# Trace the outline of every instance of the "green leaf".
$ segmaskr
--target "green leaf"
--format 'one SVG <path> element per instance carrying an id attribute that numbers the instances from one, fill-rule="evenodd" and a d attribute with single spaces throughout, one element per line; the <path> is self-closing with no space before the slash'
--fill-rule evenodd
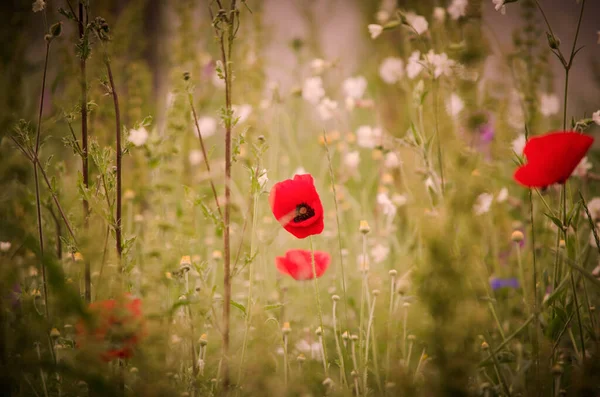
<path id="1" fill-rule="evenodd" d="M 266 305 L 264 306 L 264 310 L 271 310 L 278 309 L 284 306 L 284 304 L 282 303 L 278 303 L 276 304 Z"/>
<path id="2" fill-rule="evenodd" d="M 560 230 L 564 230 L 564 227 L 562 221 L 556 217 L 550 214 L 546 213 L 543 214 L 548 217 Z"/>
<path id="3" fill-rule="evenodd" d="M 245 316 L 247 315 L 245 306 L 240 303 L 237 302 L 233 300 L 230 300 L 230 304 L 235 307 L 239 309 L 244 315 Z"/>

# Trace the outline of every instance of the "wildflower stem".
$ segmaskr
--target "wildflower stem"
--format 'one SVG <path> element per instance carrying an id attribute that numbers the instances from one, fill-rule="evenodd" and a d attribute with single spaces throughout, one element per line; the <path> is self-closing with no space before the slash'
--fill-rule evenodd
<path id="1" fill-rule="evenodd" d="M 518 335 L 534 320 L 536 316 L 533 313 L 521 326 L 510 335 L 499 345 L 493 350 L 493 354 L 497 354 L 500 351 L 514 338 Z M 491 357 L 482 360 L 479 364 L 480 367 L 484 365 Z"/>
<path id="2" fill-rule="evenodd" d="M 46 382 L 46 375 L 42 368 L 40 368 L 40 375 L 42 382 L 44 393 L 45 397 L 48 397 L 48 394 Z M 38 341 L 36 344 L 36 350 L 38 358 L 38 360 L 42 361 L 41 360 L 41 358 L 40 345 Z"/>
<path id="3" fill-rule="evenodd" d="M 393 312 L 394 305 L 395 283 L 395 274 L 391 274 L 389 308 L 388 313 L 387 334 L 388 342 L 386 348 L 386 372 L 385 381 L 387 382 L 389 377 L 390 371 L 391 349 L 392 342 L 390 338 L 396 339 L 392 334 Z"/>
<path id="4" fill-rule="evenodd" d="M 248 292 L 248 296 L 246 308 L 245 328 L 239 367 L 238 370 L 238 376 L 237 383 L 240 387 L 243 373 L 243 367 L 247 346 L 249 331 L 251 324 L 251 318 L 253 302 L 252 299 L 254 271 L 255 246 L 255 232 L 257 227 L 258 209 L 258 199 L 260 191 L 253 191 L 253 203 L 252 226 L 250 240 L 250 262 L 248 265 L 249 276 Z M 260 168 L 258 163 L 256 167 L 255 175 L 258 179 L 259 168 Z M 287 352 L 286 354 L 286 361 L 287 359 Z"/>
<path id="5" fill-rule="evenodd" d="M 523 265 L 521 255 L 521 248 L 519 243 L 517 242 L 515 245 L 517 252 L 517 259 L 520 275 L 520 280 L 522 287 L 523 299 L 528 309 L 530 315 L 532 311 L 531 305 L 529 303 L 529 296 L 526 285 L 527 284 Z M 504 335 L 503 338 L 504 340 Z"/>
<path id="6" fill-rule="evenodd" d="M 365 390 L 366 394 L 366 388 L 368 376 L 368 372 L 369 350 L 369 344 L 371 333 L 371 328 L 373 323 L 375 306 L 376 302 L 377 294 L 373 294 L 373 299 L 372 304 L 370 309 L 369 318 L 367 326 L 367 331 L 365 343 L 365 358 L 363 378 L 363 383 Z"/>
<path id="7" fill-rule="evenodd" d="M 48 60 L 51 40 L 46 40 L 46 47 L 42 85 L 38 119 L 36 134 L 36 142 L 34 154 L 36 160 L 38 158 L 41 132 L 41 122 L 44 104 L 44 96 L 48 64 Z M 40 242 L 40 252 L 43 257 L 44 253 L 44 241 L 41 210 L 41 198 L 39 184 L 38 170 L 34 160 L 33 164 L 34 168 L 34 176 L 36 200 L 38 234 Z M 41 266 L 42 270 L 42 279 L 45 307 L 45 315 L 48 320 L 49 318 L 49 307 L 47 285 L 46 267 L 42 262 Z"/>
<path id="8" fill-rule="evenodd" d="M 311 253 L 311 262 L 313 273 L 313 281 L 314 289 L 319 317 L 319 322 L 322 334 L 325 332 L 323 324 L 323 320 L 322 311 L 320 300 L 316 269 L 316 265 L 314 252 L 313 241 L 312 236 L 309 236 L 310 247 Z M 322 349 L 323 357 L 322 357 L 324 365 L 325 377 L 328 377 L 328 370 L 326 349 L 322 337 L 319 337 Z"/>
<path id="9" fill-rule="evenodd" d="M 200 144 L 203 155 L 204 162 L 208 173 L 209 182 L 211 187 L 217 208 L 222 221 L 223 216 L 217 193 L 212 176 L 211 170 L 210 166 L 209 161 L 205 147 L 204 142 L 199 125 L 197 114 L 193 102 L 193 97 L 191 92 L 188 93 L 188 98 L 190 106 L 194 119 L 195 125 L 199 139 Z"/>
<path id="10" fill-rule="evenodd" d="M 346 377 L 346 373 L 343 354 L 339 340 L 337 328 L 337 322 L 336 313 L 337 301 L 333 299 L 333 306 L 332 310 L 333 320 L 333 327 L 334 335 L 336 346 L 336 348 L 340 363 L 340 374 L 342 385 L 347 386 L 348 383 Z"/>
<path id="11" fill-rule="evenodd" d="M 536 390 L 541 391 L 539 372 L 539 352 L 538 329 L 538 323 L 537 290 L 537 267 L 536 258 L 535 235 L 534 210 L 533 201 L 533 194 L 531 188 L 529 191 L 530 215 L 532 241 L 531 246 L 532 251 L 533 283 L 533 306 L 532 304 L 533 312 L 532 316 L 533 318 L 533 350 L 534 366 L 536 386 Z"/>
<path id="12" fill-rule="evenodd" d="M 288 337 L 287 333 L 283 333 L 284 351 L 284 383 L 287 388 L 288 382 Z"/>
<path id="13" fill-rule="evenodd" d="M 497 376 L 506 394 L 509 397 L 511 396 L 510 390 L 505 380 L 503 374 L 502 376 L 500 365 L 497 359 L 496 354 L 492 348 L 490 346 L 489 351 L 489 357 L 492 359 Z"/>
<path id="14" fill-rule="evenodd" d="M 87 99 L 86 59 L 86 54 L 81 54 L 80 63 L 80 80 L 81 98 L 80 102 L 81 112 L 81 132 L 82 140 L 81 149 L 82 171 L 83 184 L 86 191 L 89 187 L 88 145 Z M 85 298 L 87 303 L 91 303 L 91 270 L 89 258 L 84 256 L 85 265 L 84 274 Z M 79 13 L 78 24 L 79 38 L 81 43 L 85 40 L 84 21 L 84 4 L 80 0 L 78 12 Z M 89 223 L 90 209 L 88 201 L 85 194 L 82 201 L 84 229 L 87 232 L 89 228 Z"/>
<path id="15" fill-rule="evenodd" d="M 122 252 L 122 167 L 122 155 L 123 153 L 121 143 L 122 134 L 121 131 L 121 121 L 118 95 L 116 89 L 109 56 L 105 48 L 104 60 L 105 66 L 107 70 L 114 107 L 115 113 L 115 121 L 116 133 L 115 137 L 116 145 L 116 209 L 115 228 L 116 250 L 119 263 L 119 273 L 123 273 Z"/>
<path id="16" fill-rule="evenodd" d="M 361 276 L 361 296 L 360 303 L 359 326 L 359 355 L 361 366 L 364 366 L 363 348 L 363 334 L 365 310 L 364 308 L 365 304 L 366 287 L 368 266 L 367 249 L 367 240 L 366 233 L 362 233 L 362 254 L 360 266 Z"/>
<path id="17" fill-rule="evenodd" d="M 340 222 L 339 212 L 336 188 L 335 177 L 332 164 L 331 155 L 329 150 L 327 137 L 324 130 L 324 144 L 326 151 L 331 182 L 333 194 L 336 218 L 337 235 L 340 258 L 340 265 L 342 277 L 342 283 L 344 310 L 345 324 L 341 327 L 342 329 L 347 328 L 348 324 L 347 299 L 346 288 L 346 279 L 344 265 L 344 257 L 342 251 L 342 242 Z"/>
<path id="18" fill-rule="evenodd" d="M 443 160 L 442 149 L 441 136 L 439 133 L 439 101 L 438 92 L 439 84 L 437 80 L 434 80 L 433 84 L 434 98 L 434 110 L 435 130 L 435 134 L 437 142 L 437 152 L 438 162 L 440 170 L 440 174 L 441 192 L 443 197 L 445 190 L 445 184 L 444 173 Z"/>

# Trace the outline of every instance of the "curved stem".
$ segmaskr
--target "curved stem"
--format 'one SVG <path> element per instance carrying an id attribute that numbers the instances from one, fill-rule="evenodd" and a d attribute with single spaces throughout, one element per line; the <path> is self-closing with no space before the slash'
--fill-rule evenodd
<path id="1" fill-rule="evenodd" d="M 319 322 L 322 334 L 324 336 L 325 330 L 323 324 L 323 320 L 322 311 L 319 292 L 316 269 L 315 257 L 314 252 L 313 241 L 312 236 L 309 237 L 311 256 L 311 262 L 313 274 L 313 282 L 315 295 L 316 299 L 319 318 Z M 325 377 L 329 377 L 328 376 L 327 354 L 323 339 L 321 335 L 320 340 L 322 348 L 324 366 L 325 368 Z"/>

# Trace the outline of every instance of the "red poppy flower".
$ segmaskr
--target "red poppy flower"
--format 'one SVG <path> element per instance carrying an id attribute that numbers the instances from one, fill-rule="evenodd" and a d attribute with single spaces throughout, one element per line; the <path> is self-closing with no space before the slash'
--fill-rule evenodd
<path id="1" fill-rule="evenodd" d="M 85 324 L 80 321 L 77 325 L 78 347 L 88 343 L 99 350 L 100 358 L 107 362 L 117 358 L 128 358 L 132 356 L 134 348 L 143 333 L 142 326 L 141 300 L 127 296 L 121 300 L 109 300 L 93 302 L 89 307 L 92 317 L 91 324 Z"/>
<path id="2" fill-rule="evenodd" d="M 311 257 L 311 251 L 296 249 L 286 251 L 285 256 L 276 257 L 276 261 L 277 269 L 283 274 L 291 275 L 296 280 L 306 280 L 313 279 L 315 274 L 317 278 L 321 277 L 327 269 L 330 262 L 330 256 L 327 252 L 317 251 L 314 252 L 315 264 L 315 272 L 313 272 Z"/>
<path id="3" fill-rule="evenodd" d="M 295 175 L 293 179 L 289 179 L 278 183 L 274 185 L 270 192 L 269 200 L 272 211 L 275 217 L 286 230 L 298 238 L 302 239 L 312 235 L 320 234 L 324 229 L 322 203 L 314 185 L 313 177 L 309 174 Z"/>
<path id="4" fill-rule="evenodd" d="M 543 187 L 557 183 L 561 184 L 565 183 L 587 152 L 594 141 L 592 137 L 575 132 L 554 132 L 529 139 L 523 151 L 528 163 L 519 167 L 514 174 L 514 179 L 519 183 L 527 187 Z"/>

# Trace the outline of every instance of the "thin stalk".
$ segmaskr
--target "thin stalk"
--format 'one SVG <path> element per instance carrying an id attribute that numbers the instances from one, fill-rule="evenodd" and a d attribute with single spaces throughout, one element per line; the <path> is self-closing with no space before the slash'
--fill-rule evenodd
<path id="1" fill-rule="evenodd" d="M 86 57 L 82 56 L 80 60 L 80 72 L 81 100 L 80 104 L 81 108 L 81 123 L 82 145 L 81 150 L 83 184 L 87 191 L 89 187 L 88 145 L 87 101 Z M 85 262 L 84 276 L 85 294 L 86 303 L 91 303 L 91 268 L 89 260 L 86 255 Z M 79 16 L 78 21 L 78 28 L 80 41 L 84 40 L 85 33 L 84 28 L 84 4 L 80 0 L 78 11 Z M 84 228 L 87 234 L 89 227 L 89 217 L 90 213 L 89 202 L 84 196 L 82 203 L 83 209 Z"/>
<path id="2" fill-rule="evenodd" d="M 46 40 L 46 47 L 42 85 L 38 119 L 36 135 L 36 142 L 34 154 L 35 158 L 38 158 L 40 144 L 41 128 L 41 122 L 44 104 L 44 96 L 46 81 L 50 44 L 51 40 Z M 40 252 L 43 257 L 44 254 L 44 239 L 42 223 L 41 206 L 41 197 L 39 183 L 38 170 L 34 162 L 34 177 L 36 201 L 37 219 L 38 233 L 40 244 Z M 49 307 L 47 285 L 46 266 L 42 262 L 41 266 L 42 272 L 42 279 L 45 307 L 45 315 L 48 320 L 49 318 Z"/>
<path id="3" fill-rule="evenodd" d="M 507 396 L 510 397 L 511 393 L 509 388 L 501 372 L 500 365 L 493 350 L 490 347 L 489 352 L 489 356 L 493 361 L 495 370 L 501 384 Z"/>
<path id="4" fill-rule="evenodd" d="M 530 213 L 532 244 L 532 255 L 533 259 L 532 263 L 533 271 L 533 315 L 532 313 L 533 320 L 533 350 L 534 366 L 536 386 L 536 390 L 538 390 L 538 395 L 541 391 L 541 388 L 539 372 L 539 356 L 538 323 L 537 290 L 537 267 L 536 258 L 535 235 L 534 213 L 533 198 L 533 194 L 530 188 L 529 193 Z"/>
<path id="5" fill-rule="evenodd" d="M 116 247 L 119 263 L 119 272 L 123 273 L 122 252 L 123 249 L 122 244 L 122 154 L 121 137 L 122 139 L 120 112 L 118 97 L 112 71 L 110 60 L 107 54 L 105 52 L 105 60 L 104 60 L 108 75 L 115 112 L 116 134 L 115 138 L 116 140 L 116 212 L 115 227 Z"/>
<path id="6" fill-rule="evenodd" d="M 250 240 L 250 258 L 252 258 L 248 266 L 249 275 L 248 296 L 246 314 L 244 335 L 238 373 L 237 383 L 240 387 L 243 373 L 243 367 L 247 345 L 250 326 L 251 326 L 252 302 L 254 271 L 254 267 L 253 263 L 255 258 L 255 241 L 256 243 L 255 232 L 257 227 L 258 215 L 258 198 L 260 193 L 260 189 L 257 193 L 256 190 L 253 195 L 253 202 L 252 225 Z M 259 168 L 260 168 L 257 164 L 256 171 L 256 176 L 258 176 Z"/>
<path id="7" fill-rule="evenodd" d="M 521 256 L 521 251 L 520 244 L 517 242 L 515 245 L 517 252 L 517 259 L 521 282 L 523 295 L 523 298 L 530 315 L 532 311 L 531 305 L 529 303 L 529 296 L 526 285 L 527 285 L 524 269 Z M 504 335 L 503 338 L 504 340 Z"/>
<path id="8" fill-rule="evenodd" d="M 442 149 L 441 136 L 439 133 L 439 128 L 438 111 L 439 107 L 438 88 L 438 83 L 435 79 L 433 83 L 434 99 L 434 110 L 435 130 L 435 134 L 437 142 L 437 154 L 440 172 L 441 192 L 443 197 L 445 192 L 445 188 L 444 171 Z"/>
<path id="9" fill-rule="evenodd" d="M 335 298 L 333 301 L 332 316 L 333 314 L 333 328 L 336 347 L 337 352 L 340 363 L 340 369 L 342 385 L 347 386 L 348 382 L 347 383 L 346 373 L 343 354 L 339 340 L 337 328 L 337 322 L 336 313 L 337 301 Z"/>
<path id="10" fill-rule="evenodd" d="M 488 304 L 493 317 L 495 321 L 499 332 L 503 340 L 505 339 L 505 335 L 503 331 L 502 326 L 496 312 L 494 305 L 491 301 L 488 301 Z M 524 286 L 524 278 L 522 282 Z"/>
<path id="11" fill-rule="evenodd" d="M 188 93 L 188 98 L 191 110 L 193 115 L 196 128 L 199 139 L 200 144 L 203 155 L 204 161 L 208 174 L 209 181 L 220 217 L 223 219 L 223 216 L 216 189 L 214 183 L 209 162 L 202 135 L 200 129 L 196 111 L 193 102 L 193 98 L 191 93 Z"/>
<path id="12" fill-rule="evenodd" d="M 364 365 L 363 349 L 362 348 L 364 344 L 363 339 L 363 335 L 365 311 L 365 300 L 367 276 L 368 267 L 367 246 L 367 240 L 366 233 L 362 233 L 362 254 L 361 261 L 362 261 L 360 270 L 362 274 L 361 279 L 361 296 L 360 303 L 359 326 L 359 355 L 361 366 L 365 366 Z"/>
<path id="13" fill-rule="evenodd" d="M 385 379 L 387 383 L 390 371 L 391 349 L 391 344 L 390 337 L 392 337 L 393 310 L 394 306 L 395 284 L 395 274 L 391 274 L 390 291 L 390 296 L 388 313 L 388 317 L 387 332 L 388 342 L 386 348 L 386 373 Z"/>
<path id="14" fill-rule="evenodd" d="M 374 317 L 374 313 L 377 296 L 377 294 L 373 292 L 373 299 L 372 304 L 370 309 L 369 318 L 367 326 L 367 331 L 365 345 L 365 359 L 363 377 L 363 383 L 366 391 L 366 387 L 368 378 L 368 372 L 369 350 L 369 344 L 371 333 L 371 328 L 373 323 Z"/>
<path id="15" fill-rule="evenodd" d="M 346 289 L 346 279 L 344 265 L 344 257 L 342 253 L 343 248 L 342 243 L 340 220 L 339 213 L 335 179 L 332 163 L 331 157 L 325 132 L 323 132 L 324 136 L 324 144 L 326 151 L 332 188 L 333 194 L 336 218 L 337 236 L 338 240 L 338 244 L 340 259 L 340 265 L 342 277 L 342 284 L 344 308 L 345 326 L 340 327 L 343 329 L 348 327 L 348 323 L 347 296 Z"/>
<path id="16" fill-rule="evenodd" d="M 316 270 L 316 265 L 314 253 L 313 241 L 312 236 L 309 236 L 310 247 L 311 255 L 311 262 L 313 273 L 313 282 L 315 295 L 317 304 L 317 308 L 319 317 L 319 322 L 322 335 L 325 331 L 323 323 L 323 318 L 318 284 L 318 280 Z M 322 349 L 325 372 L 325 376 L 327 379 L 328 375 L 327 354 L 325 346 L 323 342 L 323 338 L 321 336 L 320 339 Z"/>
<path id="17" fill-rule="evenodd" d="M 288 337 L 287 333 L 284 332 L 283 336 L 284 348 L 284 383 L 287 388 L 288 382 L 288 369 L 289 371 L 288 364 Z"/>
<path id="18" fill-rule="evenodd" d="M 510 335 L 499 345 L 493 350 L 493 354 L 496 354 L 504 348 L 508 343 L 525 329 L 526 329 L 529 324 L 534 320 L 535 316 L 535 315 L 532 314 L 521 326 Z M 490 358 L 490 357 L 487 358 L 482 360 L 479 364 L 480 367 L 484 365 Z"/>
<path id="19" fill-rule="evenodd" d="M 407 329 L 408 313 L 408 309 L 410 305 L 407 301 L 403 305 L 404 310 L 403 315 L 403 359 L 407 360 L 406 359 L 407 347 Z"/>
<path id="20" fill-rule="evenodd" d="M 43 389 L 45 397 L 48 397 L 48 394 L 46 382 L 46 377 L 45 373 L 41 367 L 40 370 L 40 374 L 42 381 Z M 41 360 L 40 344 L 38 343 L 36 343 L 36 350 L 38 358 L 38 360 L 42 361 Z"/>

